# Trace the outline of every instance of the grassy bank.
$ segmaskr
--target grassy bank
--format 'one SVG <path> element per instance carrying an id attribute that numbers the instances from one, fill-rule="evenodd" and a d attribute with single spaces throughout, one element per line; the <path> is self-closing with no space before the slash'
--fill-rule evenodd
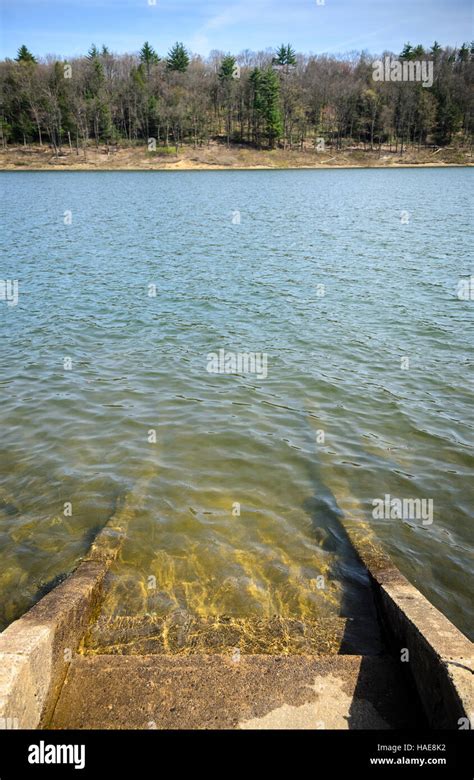
<path id="1" fill-rule="evenodd" d="M 323 152 L 279 149 L 271 150 L 259 150 L 243 146 L 233 146 L 229 148 L 222 144 L 213 143 L 202 147 L 182 146 L 178 151 L 168 148 L 150 152 L 144 146 L 100 147 L 89 147 L 86 151 L 64 148 L 62 154 L 56 157 L 48 146 L 12 146 L 0 150 L 0 170 L 52 170 L 56 169 L 79 170 L 146 170 L 163 169 L 178 170 L 223 169 L 280 169 L 303 168 L 363 167 L 437 166 L 452 165 L 472 165 L 472 154 L 468 151 L 449 147 L 436 149 L 410 149 L 402 154 L 386 149 L 378 150 L 346 149 L 342 151 L 327 149 Z"/>

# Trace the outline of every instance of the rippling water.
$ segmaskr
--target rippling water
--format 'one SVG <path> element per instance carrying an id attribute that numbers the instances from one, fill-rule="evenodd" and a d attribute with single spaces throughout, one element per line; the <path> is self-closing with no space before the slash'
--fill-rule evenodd
<path id="1" fill-rule="evenodd" d="M 0 622 L 5 626 L 73 567 L 124 498 L 130 513 L 127 541 L 110 579 L 104 610 L 110 615 L 164 614 L 179 607 L 194 615 L 305 617 L 356 613 L 368 583 L 344 536 L 339 519 L 343 511 L 369 522 L 407 576 L 467 634 L 472 626 L 473 455 L 472 360 L 474 301 L 457 298 L 458 279 L 471 274 L 469 217 L 471 181 L 468 169 L 295 171 L 2 173 L 2 279 L 19 279 L 18 306 L 0 300 L 2 444 L 0 491 Z M 268 354 L 268 377 L 208 373 L 207 355 L 220 349 Z M 372 519 L 372 501 L 385 495 L 434 500 L 433 524 L 409 519 Z"/>

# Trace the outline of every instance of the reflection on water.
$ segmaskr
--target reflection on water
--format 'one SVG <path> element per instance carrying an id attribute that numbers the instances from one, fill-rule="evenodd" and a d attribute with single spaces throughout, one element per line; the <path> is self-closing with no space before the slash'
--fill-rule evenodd
<path id="1" fill-rule="evenodd" d="M 361 615 L 368 584 L 338 521 L 342 510 L 370 522 L 408 577 L 467 633 L 473 620 L 467 575 L 472 568 L 473 445 L 468 349 L 474 331 L 472 302 L 458 300 L 454 293 L 459 277 L 470 272 L 467 212 L 468 170 L 444 170 L 157 173 L 2 174 L 5 220 L 3 276 L 21 280 L 19 305 L 0 309 L 3 359 L 0 386 L 3 413 L 0 494 L 0 621 L 5 626 L 75 566 L 98 531 L 125 500 L 128 514 L 128 537 L 108 579 L 102 619 L 166 621 L 179 614 L 189 621 L 251 621 L 257 645 L 260 621 L 297 621 L 305 622 Z M 434 499 L 435 519 L 432 527 L 409 521 L 374 521 L 371 516 L 372 500 L 385 495 Z M 220 349 L 268 353 L 268 379 L 206 372 L 207 355 Z M 399 222 L 401 208 L 413 215 L 408 225 Z M 64 209 L 72 210 L 73 225 L 63 225 Z M 233 225 L 231 214 L 238 207 L 242 223 Z M 401 370 L 401 357 L 409 355 L 410 370 Z M 64 370 L 64 357 L 72 358 L 72 370 Z"/>

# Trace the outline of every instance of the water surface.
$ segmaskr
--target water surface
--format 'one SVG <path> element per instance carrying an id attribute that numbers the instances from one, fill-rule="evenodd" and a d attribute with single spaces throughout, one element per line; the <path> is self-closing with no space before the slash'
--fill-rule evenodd
<path id="1" fill-rule="evenodd" d="M 473 449 L 472 364 L 474 302 L 457 298 L 458 279 L 472 273 L 468 206 L 473 197 L 468 169 L 388 170 L 2 173 L 2 278 L 20 280 L 18 306 L 0 301 L 2 434 L 0 493 L 0 617 L 3 627 L 75 566 L 97 532 L 125 499 L 130 515 L 127 540 L 110 579 L 104 610 L 107 615 L 166 614 L 177 609 L 201 616 L 310 618 L 314 615 L 356 614 L 366 595 L 367 581 L 341 529 L 342 511 L 370 524 L 405 574 L 466 633 L 472 632 Z M 434 522 L 428 526 L 416 520 L 373 520 L 372 501 L 386 495 L 434 500 Z M 206 370 L 208 353 L 221 349 L 268 354 L 268 376 L 211 374 Z M 72 504 L 72 516 L 64 515 L 65 502 Z"/>

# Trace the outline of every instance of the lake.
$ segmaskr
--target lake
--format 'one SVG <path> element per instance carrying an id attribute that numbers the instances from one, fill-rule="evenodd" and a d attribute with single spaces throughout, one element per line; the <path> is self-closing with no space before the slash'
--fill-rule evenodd
<path id="1" fill-rule="evenodd" d="M 18 280 L 18 300 L 0 300 L 2 438 L 0 488 L 0 627 L 4 627 L 76 566 L 96 534 L 124 501 L 129 517 L 128 537 L 110 578 L 104 609 L 108 615 L 167 614 L 177 608 L 197 616 L 284 617 L 308 620 L 315 615 L 355 614 L 367 591 L 366 576 L 341 529 L 341 514 L 349 514 L 373 529 L 406 577 L 471 638 L 474 608 L 472 596 L 474 477 L 473 373 L 474 295 L 459 295 L 459 282 L 473 275 L 469 211 L 473 181 L 468 168 L 434 169 L 147 172 L 2 172 L 2 280 Z M 407 498 L 419 515 L 390 510 Z"/>

